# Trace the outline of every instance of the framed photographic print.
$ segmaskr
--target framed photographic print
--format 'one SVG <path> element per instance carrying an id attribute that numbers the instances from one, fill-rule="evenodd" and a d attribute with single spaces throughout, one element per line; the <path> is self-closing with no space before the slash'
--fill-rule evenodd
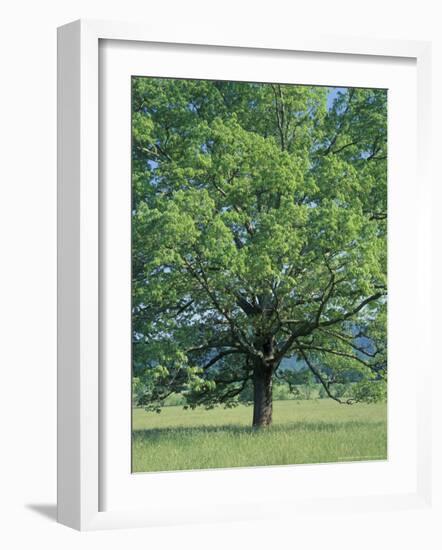
<path id="1" fill-rule="evenodd" d="M 81 529 L 288 516 L 334 506 L 342 510 L 425 505 L 430 491 L 428 408 L 425 391 L 431 361 L 424 362 L 425 320 L 417 327 L 410 319 L 424 319 L 429 300 L 425 213 L 429 192 L 425 171 L 428 61 L 428 44 L 384 41 L 282 39 L 271 46 L 249 36 L 208 43 L 203 37 L 161 36 L 135 25 L 78 21 L 59 29 L 59 522 Z"/>
<path id="2" fill-rule="evenodd" d="M 132 106 L 132 353 L 133 399 L 132 468 L 133 472 L 387 459 L 387 313 L 387 90 L 248 82 L 177 79 L 133 76 L 131 84 Z"/>

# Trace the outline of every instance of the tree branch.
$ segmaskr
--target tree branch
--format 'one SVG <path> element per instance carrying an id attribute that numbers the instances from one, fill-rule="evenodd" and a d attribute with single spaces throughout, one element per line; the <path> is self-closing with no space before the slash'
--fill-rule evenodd
<path id="1" fill-rule="evenodd" d="M 350 337 L 346 337 L 338 332 L 328 330 L 320 328 L 319 330 L 322 332 L 340 340 L 355 350 L 363 354 L 368 357 L 374 358 L 379 352 L 378 350 L 373 353 L 370 353 L 363 348 L 356 345 Z M 358 335 L 355 335 L 354 338 L 358 338 Z"/>
<path id="2" fill-rule="evenodd" d="M 207 370 L 214 365 L 221 359 L 226 356 L 229 355 L 237 353 L 241 353 L 240 351 L 236 349 L 231 349 L 233 350 L 228 350 L 221 352 L 214 357 L 207 363 L 202 367 L 201 368 L 206 371 Z"/>
<path id="3" fill-rule="evenodd" d="M 302 357 L 310 370 L 320 382 L 324 388 L 328 396 L 332 399 L 336 401 L 341 404 L 353 404 L 354 400 L 349 399 L 344 401 L 339 398 L 335 396 L 331 393 L 330 388 L 331 383 L 324 380 L 321 374 L 312 364 L 305 353 L 303 348 L 297 341 L 297 348 Z"/>
<path id="4" fill-rule="evenodd" d="M 371 364 L 356 356 L 348 353 L 330 349 L 319 346 L 310 345 L 310 344 L 307 345 L 303 344 L 303 349 L 308 350 L 317 351 L 334 355 L 354 360 L 361 363 L 368 368 L 372 369 L 373 367 Z"/>
<path id="5" fill-rule="evenodd" d="M 358 306 L 349 312 L 338 318 L 333 319 L 323 322 L 318 325 L 321 327 L 330 326 L 348 319 L 357 313 L 365 307 L 369 303 L 380 298 L 386 294 L 383 293 L 377 293 L 362 301 Z"/>

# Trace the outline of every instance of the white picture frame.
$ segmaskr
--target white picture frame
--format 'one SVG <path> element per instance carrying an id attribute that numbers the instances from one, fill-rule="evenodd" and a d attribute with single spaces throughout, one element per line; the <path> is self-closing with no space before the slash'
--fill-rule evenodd
<path id="1" fill-rule="evenodd" d="M 188 46 L 229 48 L 229 52 L 268 51 L 281 56 L 286 52 L 308 52 L 319 55 L 343 56 L 371 56 L 392 61 L 407 58 L 417 64 L 417 110 L 416 153 L 419 183 L 416 195 L 419 232 L 416 243 L 415 304 L 424 320 L 418 330 L 423 360 L 418 384 L 415 389 L 417 402 L 415 414 L 416 434 L 415 456 L 416 490 L 381 492 L 362 495 L 320 495 L 315 498 L 293 499 L 285 493 L 271 495 L 273 500 L 280 498 L 280 505 L 274 507 L 273 518 L 296 513 L 310 513 L 333 506 L 335 512 L 346 513 L 355 507 L 364 511 L 428 506 L 431 499 L 431 464 L 430 403 L 426 389 L 430 386 L 431 352 L 428 344 L 430 299 L 429 234 L 431 190 L 427 169 L 428 164 L 430 104 L 429 97 L 430 43 L 332 37 L 312 39 L 299 36 L 293 37 L 281 36 L 278 42 L 268 44 L 264 37 L 230 36 L 210 40 L 203 32 L 187 36 L 185 29 L 167 36 L 134 24 L 93 21 L 76 21 L 60 28 L 58 35 L 58 158 L 59 213 L 58 235 L 58 522 L 80 530 L 161 525 L 192 522 L 258 518 L 265 517 L 262 501 L 251 499 L 248 508 L 220 503 L 211 507 L 188 496 L 185 508 L 181 502 L 169 510 L 165 506 L 130 506 L 124 501 L 103 511 L 101 484 L 104 480 L 102 455 L 103 451 L 102 413 L 100 377 L 102 373 L 100 359 L 102 280 L 100 220 L 101 199 L 99 183 L 100 179 L 100 41 L 126 41 L 130 43 L 163 44 Z M 219 484 L 238 478 L 238 470 L 223 470 Z M 280 482 L 290 482 L 289 470 L 275 467 Z M 208 471 L 198 478 L 204 483 L 220 474 Z M 167 482 L 165 477 L 156 479 L 156 485 Z"/>

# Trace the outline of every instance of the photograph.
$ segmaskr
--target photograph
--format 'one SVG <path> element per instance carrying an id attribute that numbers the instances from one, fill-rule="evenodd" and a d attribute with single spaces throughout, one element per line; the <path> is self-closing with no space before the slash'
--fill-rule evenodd
<path id="1" fill-rule="evenodd" d="M 131 202 L 132 473 L 387 460 L 387 139 L 388 89 L 292 84 L 131 76 Z"/>

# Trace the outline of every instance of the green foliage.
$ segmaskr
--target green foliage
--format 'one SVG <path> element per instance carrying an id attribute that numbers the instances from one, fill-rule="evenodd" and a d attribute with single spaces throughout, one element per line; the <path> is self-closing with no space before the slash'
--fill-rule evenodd
<path id="1" fill-rule="evenodd" d="M 352 389 L 355 400 L 363 402 L 370 403 L 385 402 L 387 398 L 387 390 L 386 383 L 382 380 L 374 382 L 370 380 L 364 380 L 354 385 Z"/>
<path id="2" fill-rule="evenodd" d="M 277 382 L 279 383 L 274 383 L 273 388 L 273 399 L 276 400 L 288 400 L 296 398 L 293 392 L 294 391 L 290 391 L 290 387 L 285 383 Z"/>
<path id="3" fill-rule="evenodd" d="M 297 357 L 308 370 L 311 380 L 303 383 L 309 393 L 320 381 L 327 395 L 339 399 L 339 384 L 351 383 L 345 402 L 372 401 L 383 397 L 386 378 L 386 193 L 387 94 L 385 90 L 347 89 L 338 94 L 330 110 L 326 108 L 328 90 L 324 87 L 164 79 L 137 77 L 132 79 L 133 179 L 132 231 L 134 401 L 158 412 L 171 395 L 180 395 L 191 409 L 199 405 L 209 408 L 221 403 L 228 407 L 250 400 L 253 377 L 258 368 L 269 369 L 288 384 L 295 384 L 292 373 L 278 370 L 283 357 Z"/>

